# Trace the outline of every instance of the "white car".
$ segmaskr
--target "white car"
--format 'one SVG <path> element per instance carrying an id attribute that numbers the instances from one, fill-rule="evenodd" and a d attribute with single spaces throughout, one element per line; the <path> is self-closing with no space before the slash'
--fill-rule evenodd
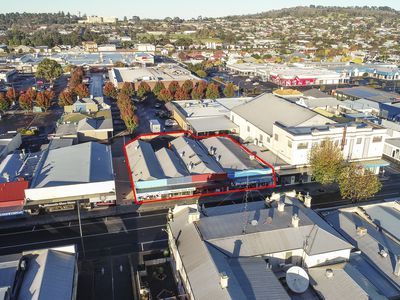
<path id="1" fill-rule="evenodd" d="M 168 127 L 176 126 L 177 124 L 177 122 L 175 120 L 171 119 L 167 119 L 165 122 L 165 126 Z"/>

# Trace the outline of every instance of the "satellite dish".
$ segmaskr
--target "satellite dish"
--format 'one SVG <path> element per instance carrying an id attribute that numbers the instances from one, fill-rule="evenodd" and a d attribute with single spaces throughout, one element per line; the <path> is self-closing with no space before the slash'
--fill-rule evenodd
<path id="1" fill-rule="evenodd" d="M 292 291 L 299 294 L 304 293 L 307 289 L 309 285 L 309 277 L 305 270 L 303 268 L 296 266 L 292 266 L 294 267 L 289 268 L 287 272 L 286 273 L 286 280 L 287 284 L 291 291 Z"/>

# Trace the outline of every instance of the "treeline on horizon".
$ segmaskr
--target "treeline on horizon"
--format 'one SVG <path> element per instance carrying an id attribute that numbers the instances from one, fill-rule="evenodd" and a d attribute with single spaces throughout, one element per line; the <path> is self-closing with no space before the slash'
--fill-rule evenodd
<path id="1" fill-rule="evenodd" d="M 400 16 L 400 11 L 394 9 L 388 6 L 347 6 L 349 7 L 331 6 L 312 5 L 308 6 L 299 6 L 266 11 L 254 14 L 238 15 L 227 16 L 224 18 L 242 18 L 250 16 L 265 17 L 282 17 L 286 16 L 301 17 L 327 16 L 333 13 L 339 13 L 346 14 L 350 16 L 379 16 L 383 15 L 388 16 L 392 15 L 395 16 Z M 14 25 L 19 25 L 26 26 L 31 25 L 72 24 L 77 23 L 78 21 L 86 18 L 85 13 L 82 17 L 66 12 L 61 11 L 57 13 L 34 13 L 20 12 L 4 13 L 0 14 L 0 28 L 4 30 Z M 206 19 L 216 19 L 211 17 L 206 17 Z M 172 18 L 166 17 L 167 20 Z"/>

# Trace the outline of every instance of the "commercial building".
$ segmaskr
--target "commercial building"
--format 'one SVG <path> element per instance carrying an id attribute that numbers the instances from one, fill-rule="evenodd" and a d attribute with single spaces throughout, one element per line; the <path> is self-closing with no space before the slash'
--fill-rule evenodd
<path id="1" fill-rule="evenodd" d="M 169 85 L 172 81 L 176 81 L 180 84 L 182 84 L 187 80 L 193 81 L 193 85 L 194 84 L 202 80 L 201 79 L 191 74 L 191 72 L 177 65 L 173 64 L 167 64 L 165 65 L 159 65 L 155 67 L 139 68 L 114 68 L 110 70 L 109 75 L 110 80 L 115 86 L 120 88 L 124 82 L 129 82 L 138 83 L 142 81 L 147 82 L 152 89 L 158 81 L 162 81 L 167 89 Z M 137 89 L 138 84 L 134 85 Z"/>
<path id="2" fill-rule="evenodd" d="M 228 191 L 245 187 L 263 187 L 273 184 L 273 170 L 228 137 L 219 136 L 200 139 L 188 136 L 182 135 L 169 141 L 168 145 L 157 150 L 151 143 L 158 139 L 149 142 L 139 139 L 132 141 L 125 146 L 125 150 L 130 172 L 132 176 L 134 193 L 137 201 L 142 201 L 158 199 L 166 199 L 176 197 L 190 197 L 207 193 Z"/>
<path id="3" fill-rule="evenodd" d="M 259 76 L 262 80 L 274 83 L 279 86 L 285 87 L 294 86 L 332 85 L 345 84 L 349 82 L 349 76 L 345 73 L 339 73 L 322 67 L 306 66 L 299 64 L 288 65 L 276 64 L 268 64 L 246 63 L 239 64 L 227 64 L 227 69 L 238 74 L 248 76 Z"/>
<path id="4" fill-rule="evenodd" d="M 188 130 L 198 135 L 202 135 L 224 133 L 238 133 L 239 129 L 237 125 L 230 120 L 230 112 L 232 108 L 251 100 L 251 98 L 242 97 L 244 98 L 224 98 L 212 100 L 213 99 L 175 101 L 167 103 L 166 107 L 172 112 L 172 116 L 184 130 Z"/>
<path id="5" fill-rule="evenodd" d="M 75 205 L 76 200 L 88 206 L 92 206 L 108 204 L 114 204 L 116 199 L 114 176 L 110 146 L 100 144 L 93 142 L 88 142 L 81 144 L 53 149 L 49 149 L 42 153 L 31 182 L 29 189 L 25 190 L 26 205 L 28 209 L 34 210 L 40 207 L 47 207 L 56 206 L 64 203 L 67 205 Z"/>
<path id="6" fill-rule="evenodd" d="M 112 137 L 113 133 L 113 125 L 112 118 L 98 117 L 100 118 L 88 118 L 81 119 L 78 123 L 77 128 L 77 132 L 78 142 L 83 143 L 81 142 L 94 141 L 108 141 Z"/>
<path id="7" fill-rule="evenodd" d="M 0 299 L 9 300 L 15 299 L 24 300 L 42 300 L 47 299 L 70 300 L 76 299 L 77 290 L 78 274 L 77 257 L 74 246 L 67 246 L 65 247 L 28 251 L 18 254 L 0 256 Z"/>
<path id="8" fill-rule="evenodd" d="M 294 198 L 295 192 L 288 195 L 274 195 L 267 202 L 259 201 L 245 204 L 227 205 L 218 207 L 200 208 L 195 205 L 176 206 L 170 214 L 168 225 L 169 244 L 175 276 L 179 286 L 185 291 L 189 299 L 292 299 L 293 292 L 288 289 L 285 278 L 285 272 L 292 266 L 300 266 L 311 272 L 312 268 L 347 262 L 353 247 L 317 214 Z M 320 287 L 311 281 L 305 292 L 296 296 L 306 299 L 318 299 L 315 289 Z M 332 291 L 323 293 L 323 297 L 333 298 Z"/>
<path id="9" fill-rule="evenodd" d="M 311 110 L 271 94 L 263 94 L 244 104 L 233 108 L 230 119 L 239 126 L 239 135 L 242 140 L 256 144 L 261 149 L 269 150 L 289 165 L 293 171 L 276 169 L 279 176 L 289 176 L 285 179 L 285 183 L 295 183 L 300 179 L 308 181 L 310 177 L 307 170 L 309 153 L 313 145 L 329 140 L 333 141 L 342 151 L 344 158 L 354 161 L 359 161 L 366 167 L 375 172 L 379 172 L 379 168 L 389 164 L 381 159 L 387 131 L 383 126 L 362 122 L 338 123 Z"/>
<path id="10" fill-rule="evenodd" d="M 72 104 L 73 105 L 68 105 L 64 106 L 64 112 L 67 113 L 75 112 L 88 113 L 92 113 L 97 112 L 100 110 L 109 109 L 110 105 L 107 103 L 103 97 L 86 97 L 88 98 L 83 98 L 79 99 Z"/>

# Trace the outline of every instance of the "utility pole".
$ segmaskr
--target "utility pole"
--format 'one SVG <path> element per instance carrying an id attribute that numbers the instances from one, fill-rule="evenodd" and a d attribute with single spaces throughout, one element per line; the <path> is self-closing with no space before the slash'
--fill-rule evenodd
<path id="1" fill-rule="evenodd" d="M 85 249 L 84 244 L 82 231 L 82 227 L 80 213 L 80 200 L 78 200 L 77 204 L 78 218 L 80 234 L 82 248 L 84 257 L 85 257 Z"/>

